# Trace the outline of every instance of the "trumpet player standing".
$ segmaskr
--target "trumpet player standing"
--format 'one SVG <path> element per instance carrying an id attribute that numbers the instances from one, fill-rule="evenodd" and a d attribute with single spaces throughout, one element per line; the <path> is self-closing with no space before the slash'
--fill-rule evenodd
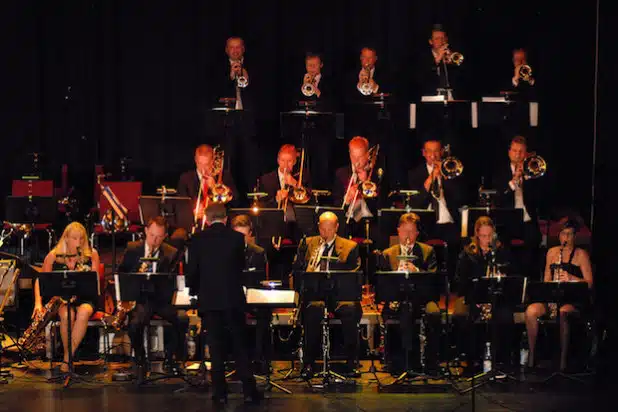
<path id="1" fill-rule="evenodd" d="M 459 91 L 462 86 L 460 71 L 463 60 L 463 55 L 457 52 L 453 52 L 449 47 L 448 37 L 444 28 L 440 25 L 435 25 L 432 29 L 430 38 L 428 41 L 431 48 L 431 64 L 427 60 L 429 56 L 422 58 L 419 62 L 419 67 L 428 67 L 417 71 L 423 77 L 419 79 L 419 91 L 424 95 L 435 95 L 439 88 L 446 90 L 448 99 L 451 100 L 455 94 L 455 91 Z"/>
<path id="2" fill-rule="evenodd" d="M 365 47 L 361 50 L 360 57 L 361 68 L 358 73 L 358 81 L 356 87 L 357 92 L 362 96 L 370 96 L 380 91 L 380 86 L 376 72 L 376 64 L 378 57 L 375 49 L 369 47 Z"/>
<path id="3" fill-rule="evenodd" d="M 527 56 L 527 52 L 524 48 L 519 48 L 512 51 L 512 60 L 514 68 L 514 74 L 511 81 L 514 88 L 518 90 L 522 88 L 534 86 L 535 80 L 532 74 L 532 68 L 528 65 Z"/>
<path id="4" fill-rule="evenodd" d="M 322 71 L 324 65 L 321 56 L 315 53 L 307 53 L 305 57 L 305 74 L 303 75 L 302 84 L 299 90 L 301 94 L 294 100 L 307 101 L 313 101 L 322 109 L 328 108 L 332 98 L 328 83 Z"/>

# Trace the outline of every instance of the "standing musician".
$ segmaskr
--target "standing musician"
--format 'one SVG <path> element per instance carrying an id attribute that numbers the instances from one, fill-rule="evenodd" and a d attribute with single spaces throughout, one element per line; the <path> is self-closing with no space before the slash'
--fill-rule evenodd
<path id="1" fill-rule="evenodd" d="M 146 372 L 145 367 L 146 356 L 143 343 L 144 331 L 148 326 L 152 316 L 156 314 L 171 324 L 171 329 L 166 330 L 166 355 L 166 368 L 171 371 L 176 367 L 174 361 L 174 353 L 177 361 L 184 361 L 184 339 L 188 326 L 188 318 L 178 316 L 177 311 L 170 301 L 163 300 L 158 296 L 152 296 L 150 299 L 136 302 L 135 308 L 129 313 L 129 335 L 135 355 L 136 370 L 138 374 L 138 379 L 143 378 Z M 118 273 L 176 273 L 179 256 L 177 249 L 164 242 L 167 236 L 168 224 L 164 217 L 158 216 L 149 220 L 145 229 L 145 240 L 129 243 L 118 269 Z M 156 260 L 152 262 L 143 261 L 142 258 L 155 258 Z"/>
<path id="2" fill-rule="evenodd" d="M 225 52 L 228 58 L 226 66 L 225 82 L 216 82 L 220 89 L 217 98 L 235 98 L 234 105 L 235 110 L 244 110 L 251 109 L 251 103 L 247 97 L 247 93 L 251 88 L 252 82 L 248 72 L 244 56 L 245 52 L 245 44 L 243 39 L 239 37 L 231 37 L 226 40 Z"/>
<path id="3" fill-rule="evenodd" d="M 430 139 L 424 142 L 422 152 L 425 162 L 408 173 L 409 189 L 418 190 L 420 194 L 412 198 L 412 207 L 420 209 L 430 209 L 436 211 L 436 232 L 428 235 L 440 239 L 447 243 L 449 252 L 447 259 L 447 265 L 449 272 L 453 273 L 460 246 L 460 217 L 458 211 L 465 201 L 465 187 L 461 177 L 448 176 L 448 180 L 443 174 L 442 162 L 443 148 L 441 142 L 436 139 Z"/>
<path id="4" fill-rule="evenodd" d="M 232 341 L 236 372 L 243 384 L 243 392 L 246 403 L 255 403 L 262 399 L 261 393 L 257 391 L 255 380 L 250 367 L 247 343 L 247 329 L 245 315 L 246 298 L 243 289 L 243 269 L 245 265 L 245 237 L 240 233 L 226 226 L 227 216 L 225 207 L 220 204 L 210 204 L 206 211 L 207 229 L 195 235 L 190 246 L 189 261 L 186 281 L 192 295 L 198 295 L 199 314 L 208 333 L 209 344 L 212 363 L 211 373 L 213 389 L 213 400 L 217 405 L 227 402 L 227 386 L 225 378 L 225 364 L 227 349 L 225 336 L 228 328 Z"/>
<path id="5" fill-rule="evenodd" d="M 422 95 L 435 95 L 438 89 L 446 89 L 448 99 L 452 100 L 456 92 L 461 93 L 460 89 L 464 86 L 461 80 L 461 69 L 460 65 L 463 60 L 463 56 L 458 53 L 454 53 L 449 47 L 448 37 L 446 32 L 441 25 L 435 25 L 432 29 L 430 38 L 428 41 L 431 48 L 431 57 L 427 52 L 423 52 L 423 57 L 419 58 L 418 71 L 419 78 L 417 86 Z"/>
<path id="6" fill-rule="evenodd" d="M 509 252 L 497 238 L 496 228 L 491 218 L 482 215 L 476 221 L 474 227 L 474 235 L 469 243 L 460 254 L 453 289 L 460 298 L 455 302 L 454 321 L 460 332 L 455 334 L 459 338 L 457 344 L 461 351 L 467 353 L 474 353 L 476 348 L 469 348 L 473 351 L 464 350 L 469 344 L 464 337 L 466 328 L 463 317 L 470 310 L 465 305 L 465 298 L 470 292 L 473 279 L 491 276 L 503 276 L 506 272 L 505 268 L 509 265 L 511 260 Z M 477 308 L 472 308 L 472 319 L 476 318 L 479 312 L 482 320 L 491 320 L 492 326 L 498 328 L 498 335 L 499 342 L 496 348 L 497 358 L 506 363 L 511 362 L 511 351 L 513 344 L 512 336 L 514 321 L 513 314 L 515 309 L 498 301 L 498 307 L 493 307 L 480 303 Z"/>
<path id="7" fill-rule="evenodd" d="M 526 50 L 522 48 L 513 49 L 512 56 L 512 60 L 514 69 L 514 73 L 511 82 L 513 88 L 517 91 L 522 92 L 535 85 L 535 79 L 532 75 L 532 70 L 528 63 L 527 54 L 528 54 Z"/>
<path id="8" fill-rule="evenodd" d="M 387 83 L 389 76 L 384 70 L 376 71 L 376 65 L 378 58 L 377 51 L 371 47 L 362 47 L 359 58 L 361 67 L 356 74 L 356 86 L 354 96 L 357 98 L 369 98 L 374 94 L 387 91 L 388 87 Z"/>
<path id="9" fill-rule="evenodd" d="M 329 83 L 322 72 L 323 64 L 322 58 L 318 53 L 306 53 L 305 60 L 305 74 L 303 75 L 301 87 L 296 89 L 301 93 L 294 93 L 294 102 L 303 101 L 314 101 L 320 110 L 330 109 L 334 99 L 333 93 Z"/>
<path id="10" fill-rule="evenodd" d="M 560 245 L 550 248 L 547 253 L 544 277 L 544 282 L 586 282 L 591 289 L 593 283 L 593 274 L 589 255 L 585 250 L 575 246 L 575 241 L 578 225 L 574 220 L 567 220 L 563 225 L 559 235 Z M 561 347 L 560 358 L 560 370 L 564 371 L 567 367 L 567 358 L 570 335 L 570 321 L 584 309 L 573 304 L 567 303 L 560 307 L 560 343 Z M 530 350 L 528 362 L 529 367 L 535 366 L 535 350 L 538 331 L 538 319 L 547 313 L 547 306 L 541 303 L 532 303 L 526 308 L 525 316 Z"/>
<path id="11" fill-rule="evenodd" d="M 268 194 L 264 201 L 266 206 L 273 208 L 281 208 L 285 207 L 285 220 L 288 224 L 286 236 L 292 236 L 291 239 L 294 240 L 294 225 L 296 218 L 293 202 L 287 200 L 291 193 L 291 189 L 298 185 L 297 174 L 294 173 L 295 167 L 297 163 L 298 153 L 296 147 L 290 144 L 283 144 L 279 150 L 277 158 L 277 170 L 271 172 L 264 175 L 260 178 L 260 185 L 259 190 Z M 302 187 L 309 187 L 310 177 L 307 170 L 303 170 Z"/>
<path id="12" fill-rule="evenodd" d="M 416 213 L 406 213 L 400 216 L 398 227 L 398 233 L 399 243 L 381 252 L 384 260 L 378 262 L 383 270 L 406 272 L 437 272 L 437 266 L 436 254 L 433 247 L 417 241 L 419 233 L 418 226 L 420 219 Z M 382 313 L 383 318 L 390 318 L 398 316 L 400 323 L 403 350 L 409 350 L 413 345 L 415 322 L 417 317 L 415 314 L 418 308 L 414 307 L 414 302 L 387 302 Z M 440 311 L 437 302 L 428 302 L 425 306 L 426 321 L 429 327 L 428 338 L 429 348 L 425 350 L 428 370 L 436 370 L 438 358 L 440 325 Z"/>
<path id="13" fill-rule="evenodd" d="M 497 202 L 499 207 L 523 209 L 523 230 L 520 235 L 525 245 L 525 253 L 521 262 L 523 270 L 536 274 L 539 269 L 537 255 L 541 237 L 538 221 L 538 211 L 540 196 L 539 180 L 535 179 L 528 179 L 524 167 L 524 162 L 528 155 L 526 139 L 522 136 L 515 136 L 511 141 L 508 153 L 509 164 L 500 166 L 493 175 L 493 186 L 498 192 Z M 519 235 L 509 233 L 508 236 Z"/>
<path id="14" fill-rule="evenodd" d="M 356 225 L 353 223 L 358 223 L 364 218 L 369 218 L 377 216 L 377 210 L 381 193 L 380 186 L 382 176 L 379 168 L 374 174 L 371 179 L 377 183 L 378 192 L 378 196 L 373 198 L 365 198 L 359 188 L 359 184 L 370 180 L 370 175 L 373 166 L 370 161 L 369 145 L 368 141 L 365 137 L 357 136 L 350 140 L 348 147 L 349 149 L 350 165 L 337 169 L 332 191 L 332 196 L 336 206 L 342 205 L 346 212 L 346 216 L 352 216 L 349 220 L 352 225 L 351 232 L 353 236 L 364 237 L 363 229 L 362 225 Z"/>
<path id="15" fill-rule="evenodd" d="M 71 222 L 65 229 L 60 239 L 56 245 L 47 255 L 44 260 L 42 271 L 47 272 L 62 270 L 79 271 L 99 271 L 100 260 L 98 252 L 90 246 L 86 230 L 83 225 L 77 222 Z M 87 301 L 80 299 L 73 303 L 76 308 L 71 314 L 71 324 L 72 339 L 71 346 L 73 356 L 85 335 L 89 320 L 94 311 L 95 302 Z M 63 363 L 61 367 L 61 372 L 68 372 L 69 353 L 68 348 L 68 317 L 67 304 L 63 303 L 60 307 L 58 312 L 60 319 L 60 329 L 64 352 Z M 39 282 L 37 278 L 34 287 L 34 305 L 33 318 L 44 310 Z"/>
<path id="16" fill-rule="evenodd" d="M 337 216 L 331 212 L 323 212 L 319 218 L 319 236 L 310 237 L 306 239 L 306 252 L 299 246 L 294 267 L 300 270 L 312 271 L 343 270 L 357 271 L 360 267 L 360 262 L 358 245 L 352 241 L 338 236 L 337 232 L 339 224 Z M 306 379 L 313 377 L 314 363 L 318 355 L 320 347 L 320 324 L 323 317 L 325 302 L 305 302 L 301 310 L 305 335 L 304 350 L 304 363 L 301 375 Z M 356 360 L 358 349 L 358 324 L 362 316 L 362 310 L 359 302 L 337 302 L 337 307 L 328 307 L 329 311 L 334 313 L 341 320 L 345 352 L 348 356 L 347 363 L 349 370 L 347 375 L 351 377 L 359 376 L 356 366 Z M 330 262 L 325 259 L 317 259 L 321 257 L 337 257 L 337 262 Z"/>
<path id="17" fill-rule="evenodd" d="M 197 200 L 200 190 L 200 186 L 202 186 L 201 196 L 201 200 L 205 200 L 205 194 L 217 183 L 216 178 L 213 174 L 214 168 L 214 150 L 210 145 L 202 144 L 195 149 L 194 158 L 196 169 L 185 172 L 180 177 L 177 187 L 177 195 L 189 197 L 193 200 Z M 228 171 L 227 174 L 224 166 L 222 181 L 226 186 L 232 189 L 234 200 L 238 199 L 238 194 L 231 174 Z M 197 219 L 202 219 L 203 215 L 203 207 L 198 207 L 198 214 Z"/>

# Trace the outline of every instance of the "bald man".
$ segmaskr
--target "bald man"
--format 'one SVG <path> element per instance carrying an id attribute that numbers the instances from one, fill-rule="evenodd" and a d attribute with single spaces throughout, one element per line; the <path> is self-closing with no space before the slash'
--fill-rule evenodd
<path id="1" fill-rule="evenodd" d="M 214 155 L 214 151 L 212 147 L 203 143 L 195 149 L 194 155 L 195 169 L 187 171 L 181 175 L 177 187 L 177 195 L 189 197 L 193 200 L 197 200 L 200 184 L 203 184 L 203 190 L 213 187 L 217 182 L 217 176 L 213 175 Z M 235 185 L 234 180 L 229 172 L 224 171 L 222 180 L 224 184 L 232 189 L 234 195 L 234 199 L 231 205 L 235 205 L 239 195 Z"/>
<path id="2" fill-rule="evenodd" d="M 319 216 L 319 236 L 310 237 L 306 239 L 307 247 L 303 257 L 297 253 L 295 265 L 302 270 L 311 271 L 342 270 L 357 271 L 360 267 L 360 261 L 358 245 L 352 241 L 338 236 L 337 232 L 339 224 L 337 216 L 331 212 L 325 212 Z M 313 377 L 314 363 L 321 351 L 320 336 L 321 320 L 323 316 L 325 303 L 318 301 L 306 302 L 302 308 L 305 337 L 304 346 L 304 362 L 302 376 L 306 379 Z M 356 366 L 356 361 L 358 349 L 358 330 L 357 326 L 362 316 L 362 310 L 359 302 L 337 302 L 336 307 L 328 307 L 329 311 L 334 313 L 341 320 L 345 350 L 347 355 L 348 377 L 354 377 L 359 376 Z M 313 267 L 306 267 L 314 255 L 319 256 L 337 257 L 337 261 L 322 260 Z M 302 254 L 300 247 L 298 252 Z"/>

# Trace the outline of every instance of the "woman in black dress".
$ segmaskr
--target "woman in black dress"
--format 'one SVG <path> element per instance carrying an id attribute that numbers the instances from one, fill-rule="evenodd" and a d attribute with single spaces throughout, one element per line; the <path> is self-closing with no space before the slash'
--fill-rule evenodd
<path id="1" fill-rule="evenodd" d="M 47 272 L 59 270 L 84 271 L 99 271 L 100 258 L 97 251 L 90 247 L 86 230 L 83 225 L 77 222 L 73 222 L 66 227 L 58 243 L 47 255 L 43 264 L 42 271 Z M 75 309 L 71 314 L 72 349 L 73 355 L 81 342 L 86 332 L 88 322 L 94 311 L 95 303 L 78 299 L 74 304 Z M 61 327 L 61 336 L 64 349 L 64 362 L 61 367 L 61 371 L 68 371 L 68 339 L 67 304 L 63 302 L 58 311 Z M 34 285 L 35 304 L 33 317 L 39 312 L 43 310 L 43 305 L 38 278 Z"/>
<path id="2" fill-rule="evenodd" d="M 578 226 L 574 220 L 566 220 L 559 234 L 560 245 L 550 248 L 547 253 L 544 277 L 545 282 L 557 281 L 562 282 L 586 282 L 591 289 L 593 282 L 593 277 L 590 258 L 586 251 L 575 246 L 575 239 Z M 529 343 L 529 353 L 528 366 L 532 367 L 535 363 L 535 348 L 538 332 L 538 318 L 549 312 L 547 306 L 542 303 L 532 303 L 527 308 L 525 314 L 526 325 Z M 578 314 L 581 308 L 569 303 L 560 306 L 560 342 L 561 346 L 560 361 L 560 370 L 566 370 L 569 336 L 569 322 L 573 315 Z"/>

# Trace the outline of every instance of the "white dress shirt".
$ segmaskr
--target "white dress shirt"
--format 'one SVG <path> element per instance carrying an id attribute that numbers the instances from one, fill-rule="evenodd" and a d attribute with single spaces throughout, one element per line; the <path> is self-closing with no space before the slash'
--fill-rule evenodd
<path id="1" fill-rule="evenodd" d="M 514 192 L 514 199 L 515 197 L 514 207 L 517 209 L 523 209 L 523 222 L 527 222 L 531 221 L 531 218 L 527 211 L 526 206 L 525 208 L 523 189 L 522 185 L 517 185 L 512 180 L 508 182 L 510 187 Z M 511 164 L 511 169 L 513 176 L 515 173 L 515 165 Z"/>
<path id="2" fill-rule="evenodd" d="M 235 106 L 235 110 L 243 110 L 242 95 L 241 88 L 237 87 L 236 88 L 236 94 L 235 98 L 236 98 Z M 244 61 L 244 57 L 242 57 L 239 61 L 241 65 L 241 68 Z M 229 59 L 230 67 L 231 67 L 234 62 L 236 62 L 231 59 Z M 246 76 L 248 82 L 248 76 Z"/>
<path id="3" fill-rule="evenodd" d="M 454 223 L 454 220 L 448 209 L 442 185 L 441 177 L 439 177 L 438 182 L 440 193 L 439 199 L 437 199 L 438 203 L 438 218 L 436 222 L 438 224 Z M 427 163 L 426 167 L 429 175 L 432 175 L 434 166 Z M 432 205 L 430 202 L 428 209 L 432 211 Z"/>

